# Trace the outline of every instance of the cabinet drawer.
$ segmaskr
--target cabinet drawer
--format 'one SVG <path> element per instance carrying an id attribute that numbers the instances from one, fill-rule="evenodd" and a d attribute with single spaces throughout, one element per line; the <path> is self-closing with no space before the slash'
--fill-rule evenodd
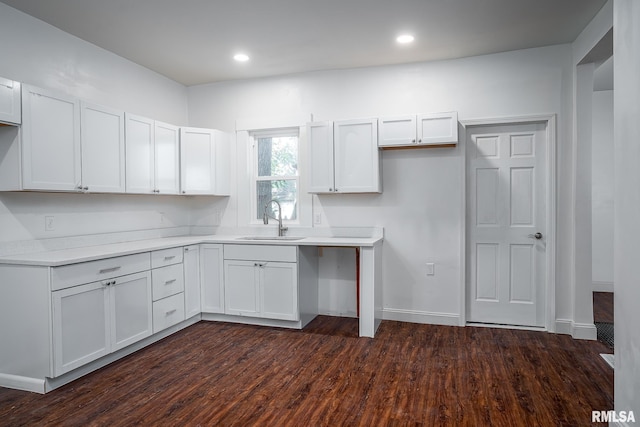
<path id="1" fill-rule="evenodd" d="M 51 268 L 51 282 L 53 291 L 102 280 L 147 270 L 150 270 L 150 253 L 143 253 L 103 259 Z"/>
<path id="2" fill-rule="evenodd" d="M 155 301 L 184 291 L 184 281 L 183 264 L 176 264 L 152 270 L 152 289 L 153 301 Z"/>
<path id="3" fill-rule="evenodd" d="M 224 259 L 260 261 L 297 262 L 297 246 L 260 245 L 239 245 L 229 244 L 224 246 Z"/>
<path id="4" fill-rule="evenodd" d="M 183 247 L 176 247 L 178 248 L 173 248 L 155 251 L 151 252 L 151 267 L 156 268 L 179 263 L 183 262 Z"/>
<path id="5" fill-rule="evenodd" d="M 181 322 L 185 319 L 184 308 L 184 294 L 180 293 L 160 300 L 153 303 L 153 332 L 156 333 L 171 326 Z"/>

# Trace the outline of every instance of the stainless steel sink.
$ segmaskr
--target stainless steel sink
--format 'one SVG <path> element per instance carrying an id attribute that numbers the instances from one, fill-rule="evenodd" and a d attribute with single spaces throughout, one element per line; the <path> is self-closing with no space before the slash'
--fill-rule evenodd
<path id="1" fill-rule="evenodd" d="M 237 239 L 242 240 L 256 240 L 260 241 L 265 240 L 279 240 L 292 241 L 301 240 L 305 238 L 306 237 L 294 236 L 247 236 L 245 237 L 241 237 Z"/>

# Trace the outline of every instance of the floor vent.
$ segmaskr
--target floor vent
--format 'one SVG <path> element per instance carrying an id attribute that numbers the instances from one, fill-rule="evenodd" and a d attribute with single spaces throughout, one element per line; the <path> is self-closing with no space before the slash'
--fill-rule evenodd
<path id="1" fill-rule="evenodd" d="M 596 322 L 595 321 L 595 325 L 597 330 L 597 340 L 602 342 L 612 349 L 614 348 L 614 323 Z"/>

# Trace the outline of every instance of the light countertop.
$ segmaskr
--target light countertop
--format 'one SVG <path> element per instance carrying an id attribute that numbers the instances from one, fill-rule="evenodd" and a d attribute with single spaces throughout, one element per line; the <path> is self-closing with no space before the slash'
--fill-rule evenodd
<path id="1" fill-rule="evenodd" d="M 266 245 L 307 246 L 332 247 L 372 247 L 382 241 L 382 237 L 340 237 L 318 236 L 302 237 L 296 240 L 249 240 L 239 235 L 197 235 L 195 236 L 181 236 L 150 239 L 81 247 L 70 249 L 37 252 L 0 257 L 0 264 L 11 264 L 41 266 L 48 266 L 52 267 L 132 254 L 176 247 L 205 243 Z"/>

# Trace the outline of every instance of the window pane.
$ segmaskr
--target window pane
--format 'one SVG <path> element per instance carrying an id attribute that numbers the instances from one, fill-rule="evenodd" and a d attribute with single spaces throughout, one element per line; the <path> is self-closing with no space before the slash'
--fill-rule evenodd
<path id="1" fill-rule="evenodd" d="M 298 137 L 292 136 L 284 137 L 262 137 L 258 138 L 258 176 L 290 176 L 297 175 L 298 149 Z"/>
<path id="2" fill-rule="evenodd" d="M 276 203 L 266 204 L 272 199 L 277 200 L 280 204 L 282 208 L 282 220 L 297 220 L 297 180 L 274 180 L 272 181 L 257 181 L 257 219 L 262 219 L 265 206 L 267 204 L 267 212 L 270 216 L 278 218 L 278 208 Z"/>

